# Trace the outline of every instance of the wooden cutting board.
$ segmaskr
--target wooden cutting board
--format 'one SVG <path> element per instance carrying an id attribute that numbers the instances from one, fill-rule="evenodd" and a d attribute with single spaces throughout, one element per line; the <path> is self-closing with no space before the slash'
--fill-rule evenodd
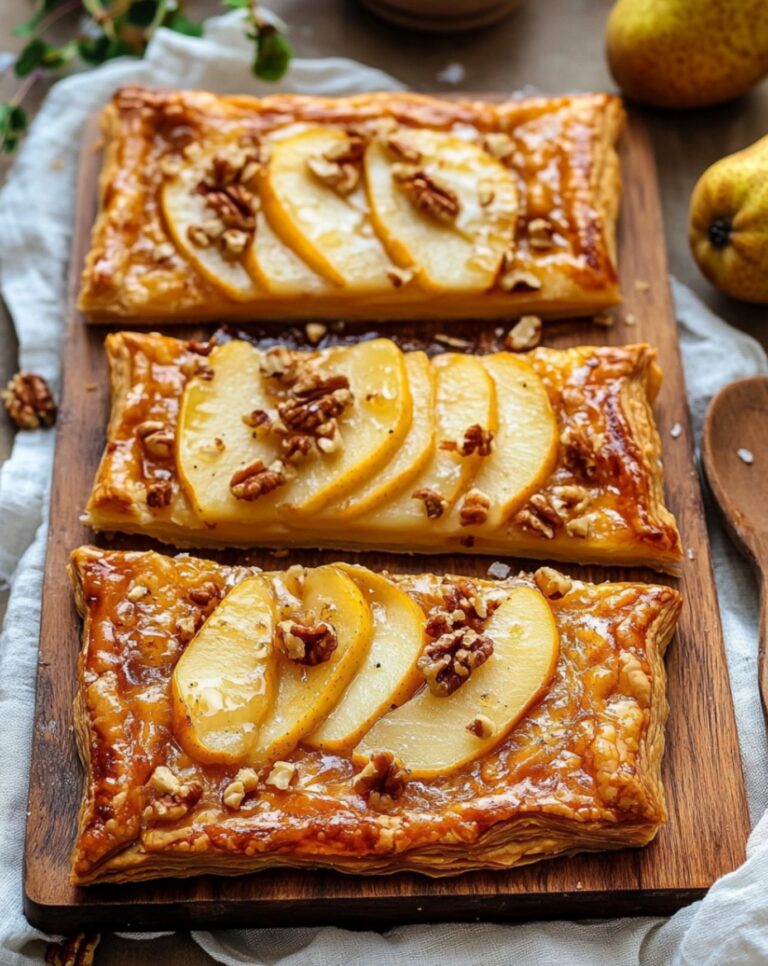
<path id="1" fill-rule="evenodd" d="M 620 227 L 620 271 L 625 301 L 610 329 L 582 321 L 555 322 L 545 327 L 545 345 L 647 341 L 657 346 L 666 378 L 656 408 L 664 448 L 668 501 L 679 522 L 686 550 L 682 579 L 685 604 L 676 637 L 668 653 L 670 714 L 663 770 L 670 821 L 649 847 L 546 861 L 509 872 L 481 872 L 436 880 L 414 874 L 365 878 L 326 871 L 284 870 L 231 878 L 213 877 L 77 889 L 67 883 L 83 777 L 71 728 L 80 628 L 65 571 L 70 550 L 95 538 L 79 521 L 103 445 L 109 404 L 102 328 L 88 328 L 74 306 L 78 280 L 96 207 L 96 186 L 100 161 L 96 123 L 85 128 L 71 268 L 68 332 L 64 341 L 63 382 L 54 471 L 44 589 L 26 844 L 25 909 L 30 922 L 43 929 L 70 933 L 82 929 L 134 930 L 314 924 L 377 927 L 423 921 L 667 914 L 702 896 L 712 881 L 743 862 L 749 821 L 734 715 L 670 291 L 652 149 L 644 122 L 635 114 L 620 142 L 625 188 Z M 366 565 L 405 571 L 422 569 L 484 575 L 493 558 L 476 556 L 396 557 L 373 553 L 358 555 Z M 486 323 L 441 324 L 437 327 L 396 325 L 380 328 L 410 343 L 438 331 L 490 344 L 496 326 Z M 675 583 L 648 571 L 565 567 L 584 579 L 642 579 Z M 204 555 L 274 568 L 277 560 L 264 552 L 230 552 Z M 293 552 L 277 564 L 316 563 L 354 554 Z M 96 540 L 100 545 L 136 549 L 152 542 L 118 536 Z M 173 333 L 185 338 L 211 329 L 179 327 Z M 294 327 L 280 331 L 300 342 L 304 330 Z M 678 437 L 669 432 L 676 423 L 683 429 Z"/>

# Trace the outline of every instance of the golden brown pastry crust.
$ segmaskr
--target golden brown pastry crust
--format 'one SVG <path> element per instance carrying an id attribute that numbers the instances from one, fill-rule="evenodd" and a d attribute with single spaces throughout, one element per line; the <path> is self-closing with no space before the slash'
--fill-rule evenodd
<path id="1" fill-rule="evenodd" d="M 86 775 L 71 879 L 78 884 L 206 873 L 235 874 L 276 866 L 326 866 L 348 872 L 373 873 L 416 870 L 436 877 L 475 868 L 509 867 L 563 854 L 646 844 L 666 818 L 660 774 L 667 709 L 663 657 L 681 607 L 680 593 L 667 587 L 638 584 L 574 584 L 562 599 L 551 601 L 560 636 L 560 655 L 548 693 L 490 754 L 441 779 L 408 782 L 400 798 L 374 808 L 351 787 L 356 768 L 348 759 L 298 748 L 289 758 L 297 767 L 297 779 L 286 792 L 264 784 L 234 812 L 222 805 L 222 793 L 236 769 L 198 764 L 182 752 L 171 731 L 170 676 L 191 634 L 181 629 L 206 617 L 225 591 L 249 572 L 190 557 L 99 550 L 85 546 L 73 553 L 71 572 L 76 601 L 85 621 L 75 719 Z M 145 809 L 153 795 L 146 783 L 161 764 L 197 791 L 194 804 L 180 819 L 159 822 Z M 401 576 L 394 579 L 423 606 L 431 604 L 430 578 Z M 148 591 L 136 602 L 127 595 L 138 583 Z M 533 583 L 524 573 L 504 583 Z"/>
<path id="2" fill-rule="evenodd" d="M 181 485 L 173 461 L 155 459 L 141 448 L 134 431 L 147 419 L 162 423 L 168 433 L 175 434 L 179 402 L 187 377 L 206 361 L 189 343 L 157 334 L 115 333 L 106 338 L 113 398 L 107 444 L 86 510 L 86 521 L 97 530 L 142 533 L 179 547 L 210 546 L 322 546 L 340 549 L 385 549 L 427 552 L 482 552 L 575 562 L 647 566 L 675 573 L 681 558 L 681 542 L 674 519 L 664 503 L 660 442 L 651 409 L 661 378 L 653 349 L 643 344 L 618 347 L 580 347 L 562 350 L 539 348 L 526 355 L 548 390 L 561 438 L 556 468 L 539 492 L 495 535 L 408 532 L 407 545 L 393 532 L 366 529 L 356 533 L 354 524 L 314 532 L 310 525 L 291 527 L 277 519 L 269 526 L 204 525 L 194 512 Z M 155 484 L 172 488 L 168 505 L 150 506 L 149 493 Z"/>
<path id="3" fill-rule="evenodd" d="M 520 99 L 501 103 L 443 99 L 408 93 L 374 93 L 334 99 L 282 94 L 265 98 L 223 97 L 200 91 L 155 91 L 134 87 L 119 90 L 103 113 L 105 152 L 100 182 L 101 209 L 93 229 L 91 245 L 82 278 L 79 306 L 91 321 L 130 320 L 137 322 L 249 318 L 485 318 L 512 317 L 528 311 L 554 315 L 588 314 L 619 302 L 616 262 L 616 225 L 621 187 L 618 159 L 614 147 L 625 118 L 618 98 L 605 94 Z M 256 301 L 236 301 L 203 277 L 173 246 L 159 206 L 165 159 L 177 157 L 191 141 L 204 145 L 227 132 L 255 137 L 294 122 L 351 125 L 390 116 L 402 125 L 439 129 L 472 126 L 482 133 L 506 132 L 516 145 L 514 165 L 521 201 L 515 268 L 536 273 L 542 284 L 538 291 L 439 294 L 405 286 L 379 296 L 362 297 L 341 292 L 296 297 L 260 296 Z M 568 247 L 542 253 L 529 247 L 525 227 L 535 218 L 545 217 L 557 210 Z"/>

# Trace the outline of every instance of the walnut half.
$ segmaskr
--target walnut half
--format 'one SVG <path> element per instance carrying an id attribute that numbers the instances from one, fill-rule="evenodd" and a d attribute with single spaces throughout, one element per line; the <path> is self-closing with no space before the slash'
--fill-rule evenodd
<path id="1" fill-rule="evenodd" d="M 35 429 L 53 426 L 56 416 L 56 406 L 50 389 L 45 379 L 37 374 L 21 371 L 14 376 L 0 395 L 10 417 L 19 429 Z"/>
<path id="2" fill-rule="evenodd" d="M 363 769 L 356 777 L 353 784 L 354 790 L 367 799 L 369 805 L 388 804 L 401 796 L 408 779 L 408 773 L 401 761 L 388 751 L 378 751 L 372 753 L 368 762 Z"/>
<path id="3" fill-rule="evenodd" d="M 286 481 L 284 464 L 279 460 L 274 461 L 268 468 L 261 460 L 257 459 L 235 472 L 230 481 L 230 488 L 234 497 L 241 500 L 252 501 L 284 484 Z"/>
<path id="4" fill-rule="evenodd" d="M 436 640 L 426 644 L 417 664 L 433 694 L 442 697 L 446 697 L 458 689 L 470 676 L 473 670 L 482 665 L 493 653 L 494 647 L 492 639 L 466 626 L 447 631 Z"/>
<path id="5" fill-rule="evenodd" d="M 328 660 L 338 646 L 337 634 L 333 626 L 323 620 L 312 625 L 289 619 L 279 622 L 276 628 L 276 640 L 286 655 L 293 661 L 310 666 L 315 666 Z"/>

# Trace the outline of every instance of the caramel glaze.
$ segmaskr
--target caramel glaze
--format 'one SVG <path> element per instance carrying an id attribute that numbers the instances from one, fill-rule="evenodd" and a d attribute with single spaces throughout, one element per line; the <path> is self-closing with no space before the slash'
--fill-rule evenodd
<path id="1" fill-rule="evenodd" d="M 673 517 L 664 504 L 660 443 L 649 408 L 662 380 L 653 349 L 644 344 L 615 347 L 582 347 L 560 350 L 541 348 L 525 354 L 547 388 L 562 438 L 572 438 L 571 446 L 561 443 L 556 468 L 540 492 L 547 500 L 560 486 L 580 486 L 589 499 L 584 511 L 591 517 L 588 536 L 569 536 L 565 521 L 554 526 L 554 536 L 547 537 L 511 519 L 500 538 L 513 554 L 568 560 L 600 560 L 620 559 L 674 572 L 682 555 L 680 537 Z M 193 512 L 178 478 L 173 457 L 161 460 L 147 453 L 136 436 L 136 426 L 146 420 L 157 420 L 175 435 L 179 400 L 188 377 L 206 363 L 206 358 L 188 347 L 197 345 L 157 334 L 119 333 L 107 337 L 106 343 L 112 369 L 113 409 L 106 447 L 87 508 L 88 520 L 96 529 L 144 532 L 167 542 L 190 546 L 217 544 L 215 527 L 205 527 Z M 170 481 L 173 495 L 167 507 L 148 506 L 148 487 L 155 481 Z M 481 538 L 453 548 L 484 551 Z M 587 464 L 579 455 L 577 444 L 581 441 L 588 451 Z M 498 541 L 487 552 L 498 552 Z"/>
<path id="2" fill-rule="evenodd" d="M 160 206 L 164 162 L 180 157 L 187 145 L 240 140 L 258 142 L 264 135 L 291 124 L 306 122 L 362 128 L 388 117 L 405 126 L 444 130 L 471 127 L 479 133 L 502 132 L 509 135 L 515 148 L 510 165 L 516 176 L 521 209 L 514 240 L 516 269 L 535 272 L 543 284 L 539 292 L 500 293 L 510 316 L 533 303 L 556 315 L 586 313 L 618 302 L 618 278 L 615 266 L 615 229 L 621 181 L 614 146 L 624 121 L 619 99 L 606 94 L 521 99 L 498 103 L 442 99 L 407 93 L 379 93 L 336 99 L 281 95 L 264 98 L 222 97 L 199 91 L 168 91 L 129 87 L 118 90 L 102 116 L 107 148 L 101 180 L 101 212 L 94 227 L 91 249 L 83 276 L 79 306 L 95 318 L 144 317 L 249 317 L 257 303 L 239 304 L 197 272 L 178 252 L 158 254 L 158 247 L 171 241 Z M 544 217 L 552 224 L 554 245 L 548 252 L 529 247 L 527 227 L 531 220 Z M 408 302 L 414 291 L 407 286 L 386 295 L 385 303 Z M 453 316 L 449 300 L 443 308 L 424 309 L 428 317 Z M 335 304 L 350 303 L 350 313 L 356 314 L 350 300 L 334 295 Z M 506 314 L 495 307 L 494 318 Z M 372 318 L 370 305 L 363 317 Z"/>
<path id="3" fill-rule="evenodd" d="M 128 553 L 83 547 L 73 553 L 72 574 L 76 597 L 85 620 L 84 643 L 79 663 L 80 693 L 76 710 L 77 728 L 86 769 L 86 792 L 73 861 L 73 880 L 81 884 L 104 877 L 130 853 L 133 867 L 172 855 L 175 874 L 193 874 L 202 860 L 270 855 L 284 863 L 343 864 L 343 859 L 380 860 L 424 852 L 439 854 L 425 871 L 440 875 L 439 849 L 479 847 L 491 831 L 514 837 L 517 823 L 529 830 L 532 823 L 565 837 L 557 852 L 641 844 L 651 839 L 666 815 L 659 775 L 666 707 L 662 654 L 673 632 L 682 599 L 674 589 L 654 585 L 576 583 L 563 599 L 551 602 L 560 636 L 560 653 L 552 684 L 527 715 L 490 754 L 439 780 L 408 782 L 401 798 L 373 808 L 351 787 L 356 768 L 348 758 L 298 749 L 288 758 L 298 766 L 296 780 L 286 792 L 261 783 L 234 812 L 222 806 L 222 793 L 238 769 L 202 765 L 183 753 L 171 730 L 170 682 L 173 669 L 192 634 L 179 632 L 178 623 L 199 625 L 227 590 L 251 571 L 184 556 L 173 559 L 154 553 Z M 166 764 L 181 781 L 198 783 L 203 792 L 185 817 L 167 824 L 145 816 L 152 793 L 146 783 L 157 766 Z M 393 577 L 425 610 L 435 603 L 439 577 Z M 147 594 L 132 602 L 127 594 L 138 584 Z M 529 575 L 521 575 L 502 584 L 533 583 Z M 483 592 L 500 584 L 479 580 Z"/>

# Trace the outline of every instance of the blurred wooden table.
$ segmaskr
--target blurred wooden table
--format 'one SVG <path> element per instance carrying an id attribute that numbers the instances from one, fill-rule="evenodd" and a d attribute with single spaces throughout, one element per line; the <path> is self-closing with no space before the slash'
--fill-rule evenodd
<path id="1" fill-rule="evenodd" d="M 365 62 L 391 73 L 417 91 L 514 91 L 529 87 L 545 93 L 579 90 L 614 90 L 603 56 L 603 28 L 611 0 L 525 0 L 505 22 L 487 30 L 458 37 L 406 34 L 379 21 L 363 11 L 354 0 L 275 0 L 269 5 L 289 23 L 295 52 L 300 56 L 343 55 Z M 753 334 L 768 348 L 768 307 L 747 306 L 720 295 L 702 278 L 690 256 L 686 236 L 688 202 L 693 185 L 703 170 L 717 158 L 747 145 L 768 132 L 768 81 L 740 101 L 720 107 L 684 114 L 648 113 L 654 139 L 665 215 L 666 241 L 671 272 L 691 287 L 725 320 Z M 164 962 L 168 966 L 191 966 L 212 961 L 186 937 L 164 938 L 146 944 L 106 936 L 97 959 L 98 964 L 135 964 Z M 20 42 L 11 36 L 11 28 L 24 18 L 30 0 L 0 4 L 0 49 L 14 49 Z M 4 312 L 0 320 L 0 379 L 4 382 L 16 367 L 16 342 L 10 322 Z M 187 8 L 194 17 L 218 12 L 218 0 L 188 0 Z M 5 457 L 13 439 L 5 420 L 0 420 L 0 461 Z M 464 74 L 458 85 L 439 80 L 442 71 L 452 63 L 452 74 Z M 46 90 L 41 83 L 27 103 L 32 111 Z M 638 320 L 637 339 L 643 338 L 642 320 Z M 6 77 L 3 95 L 11 94 Z"/>

